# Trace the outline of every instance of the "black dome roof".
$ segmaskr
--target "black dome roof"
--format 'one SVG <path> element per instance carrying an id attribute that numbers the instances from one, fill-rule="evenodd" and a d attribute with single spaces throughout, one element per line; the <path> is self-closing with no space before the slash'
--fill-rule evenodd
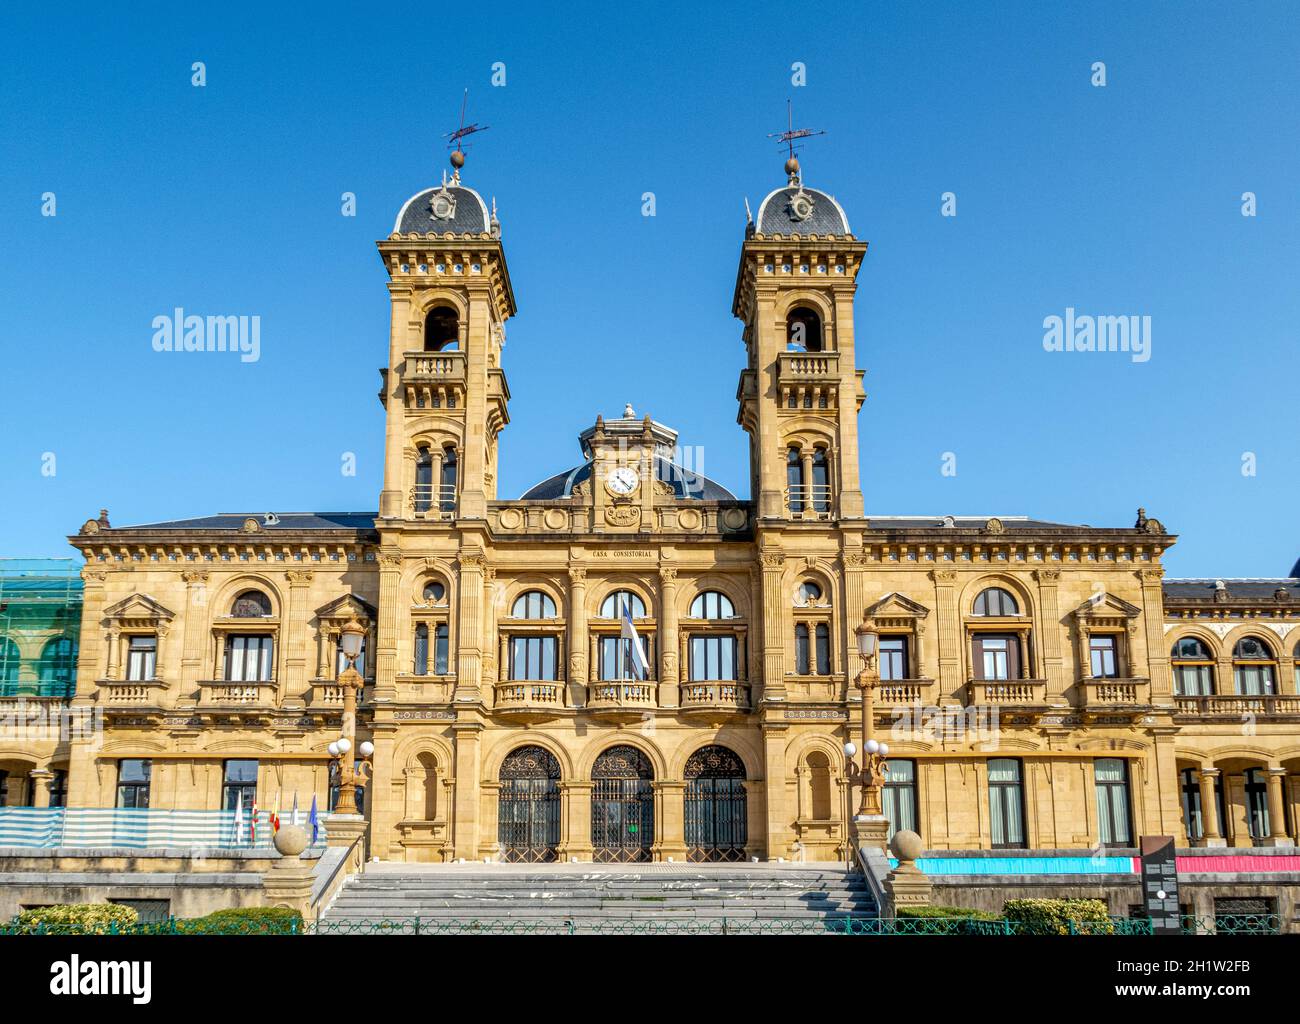
<path id="1" fill-rule="evenodd" d="M 834 197 L 822 191 L 793 184 L 771 192 L 761 203 L 756 220 L 755 231 L 765 234 L 806 235 L 844 235 L 850 233 L 846 214 Z M 802 196 L 803 202 L 795 202 L 796 196 Z"/>
<path id="2" fill-rule="evenodd" d="M 407 200 L 399 212 L 393 229 L 394 233 L 454 233 L 475 234 L 491 232 L 491 224 L 489 211 L 481 196 L 473 189 L 454 183 L 424 190 Z M 435 204 L 436 196 L 440 201 Z"/>
<path id="3" fill-rule="evenodd" d="M 711 501 L 731 501 L 737 499 L 728 489 L 706 477 L 686 469 L 661 457 L 655 457 L 655 479 L 671 484 L 676 498 L 693 499 Z M 591 478 L 593 462 L 589 461 L 551 477 L 535 485 L 522 495 L 522 500 L 551 500 L 570 497 L 574 487 Z"/>

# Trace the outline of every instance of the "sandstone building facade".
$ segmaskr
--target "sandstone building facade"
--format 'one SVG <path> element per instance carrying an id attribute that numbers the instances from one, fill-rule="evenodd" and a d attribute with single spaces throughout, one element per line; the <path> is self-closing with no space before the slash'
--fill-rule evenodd
<path id="1" fill-rule="evenodd" d="M 578 463 L 511 500 L 496 491 L 511 396 L 502 352 L 515 301 L 496 212 L 456 176 L 409 199 L 380 248 L 392 320 L 381 397 L 386 410 L 384 483 L 376 514 L 225 515 L 126 528 L 91 519 L 70 541 L 84 556 L 84 604 L 74 707 L 103 713 L 104 730 L 53 752 L 0 751 L 15 770 L 66 770 L 68 805 L 209 808 L 330 800 L 330 743 L 340 731 L 339 630 L 351 618 L 366 625 L 359 737 L 374 742 L 373 774 L 363 794 L 371 854 L 390 861 L 845 859 L 856 796 L 843 746 L 862 729 L 854 628 L 866 619 L 881 635 L 875 726 L 891 745 L 886 810 L 894 826 L 917 828 L 929 849 L 1132 847 L 1140 834 L 1172 834 L 1184 842 L 1287 845 L 1295 835 L 1300 765 L 1299 581 L 1165 584 L 1160 560 L 1175 538 L 1142 513 L 1132 528 L 1095 528 L 1012 517 L 868 517 L 859 478 L 857 415 L 865 398 L 852 315 L 867 248 L 832 195 L 804 186 L 796 163 L 746 228 L 731 305 L 744 330 L 737 421 L 750 437 L 749 501 L 684 466 L 675 431 L 630 409 L 583 429 Z M 633 630 L 649 663 L 641 670 Z"/>

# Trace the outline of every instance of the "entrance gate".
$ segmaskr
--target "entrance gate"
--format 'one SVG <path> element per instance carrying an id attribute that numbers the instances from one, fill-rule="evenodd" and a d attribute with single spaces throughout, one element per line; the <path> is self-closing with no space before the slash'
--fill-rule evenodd
<path id="1" fill-rule="evenodd" d="M 701 748 L 689 758 L 685 770 L 687 785 L 685 797 L 685 836 L 688 860 L 698 862 L 725 861 L 744 861 L 746 852 L 747 830 L 747 807 L 744 765 L 729 748 L 714 745 Z"/>
<path id="2" fill-rule="evenodd" d="M 556 860 L 560 834 L 560 796 L 558 786 L 560 766 L 553 754 L 539 746 L 525 746 L 512 751 L 505 759 L 499 773 L 498 841 L 503 861 L 540 864 Z"/>
<path id="3" fill-rule="evenodd" d="M 593 860 L 597 862 L 627 862 L 650 861 L 654 834 L 653 769 L 645 755 L 634 747 L 625 745 L 609 748 L 598 757 L 592 769 L 592 802 L 591 809 Z"/>

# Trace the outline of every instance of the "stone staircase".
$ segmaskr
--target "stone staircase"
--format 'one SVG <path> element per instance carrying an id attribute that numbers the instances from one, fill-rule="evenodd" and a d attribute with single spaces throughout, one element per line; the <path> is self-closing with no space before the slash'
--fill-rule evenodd
<path id="1" fill-rule="evenodd" d="M 863 876 L 838 865 L 745 864 L 709 865 L 655 863 L 635 865 L 368 865 L 365 873 L 349 877 L 323 913 L 318 927 L 321 932 L 367 932 L 389 927 L 420 933 L 732 933 L 771 934 L 845 931 L 854 922 L 874 919 L 878 911 Z"/>

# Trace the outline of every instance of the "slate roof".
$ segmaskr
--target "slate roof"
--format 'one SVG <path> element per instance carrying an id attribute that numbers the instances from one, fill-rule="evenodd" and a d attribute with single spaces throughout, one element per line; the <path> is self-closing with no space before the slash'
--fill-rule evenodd
<path id="1" fill-rule="evenodd" d="M 700 474 L 696 474 L 664 458 L 656 458 L 656 478 L 672 484 L 675 497 L 711 501 L 736 501 L 736 497 L 727 488 Z M 591 477 L 593 463 L 590 461 L 550 477 L 535 485 L 521 496 L 521 500 L 554 500 L 571 496 L 573 487 Z"/>
<path id="2" fill-rule="evenodd" d="M 799 187 L 791 186 L 773 191 L 761 203 L 755 223 L 755 230 L 761 233 L 793 235 L 829 234 L 842 235 L 850 233 L 847 217 L 843 209 L 833 197 L 821 191 L 804 187 L 803 191 L 813 199 L 813 212 L 806 220 L 797 220 L 790 214 L 789 199 L 799 191 Z"/>
<path id="3" fill-rule="evenodd" d="M 434 219 L 431 212 L 431 201 L 436 192 L 442 191 L 442 185 L 427 189 L 409 198 L 399 212 L 393 229 L 394 233 L 414 232 L 419 233 L 434 232 L 440 234 L 445 232 L 477 234 L 490 231 L 489 211 L 481 196 L 475 190 L 459 185 L 447 185 L 447 189 L 456 199 L 455 215 L 449 220 Z"/>
<path id="4" fill-rule="evenodd" d="M 245 522 L 251 518 L 257 520 L 265 533 L 337 530 L 358 530 L 373 531 L 377 513 L 338 513 L 322 512 L 276 513 L 277 522 L 269 524 L 265 521 L 266 512 L 244 512 L 240 513 L 220 513 L 212 516 L 111 528 L 113 533 L 208 530 L 241 531 Z"/>
<path id="5" fill-rule="evenodd" d="M 1279 589 L 1287 591 L 1290 600 L 1300 604 L 1300 577 L 1270 579 L 1264 578 L 1238 579 L 1221 578 L 1225 584 L 1229 601 L 1276 603 L 1276 594 Z M 1177 602 L 1213 602 L 1216 585 L 1216 579 L 1165 579 L 1162 586 L 1165 600 Z"/>

